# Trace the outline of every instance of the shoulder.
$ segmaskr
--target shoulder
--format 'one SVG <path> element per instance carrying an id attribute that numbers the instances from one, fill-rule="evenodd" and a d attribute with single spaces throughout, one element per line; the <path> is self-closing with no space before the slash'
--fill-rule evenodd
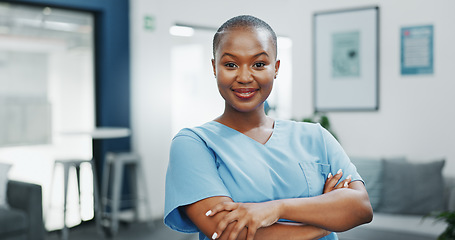
<path id="1" fill-rule="evenodd" d="M 276 125 L 281 129 L 283 129 L 290 132 L 291 133 L 301 135 L 314 135 L 312 134 L 320 135 L 323 129 L 319 123 L 300 122 L 291 120 L 276 120 Z"/>
<path id="2" fill-rule="evenodd" d="M 222 135 L 224 134 L 220 133 L 221 129 L 219 125 L 212 121 L 213 122 L 208 122 L 200 126 L 190 128 L 186 128 L 182 129 L 173 137 L 172 141 L 173 145 L 176 142 L 185 142 L 189 141 L 194 142 L 194 141 L 206 144 L 208 140 L 210 142 L 213 138 L 217 138 L 217 136 L 224 136 Z"/>
<path id="3" fill-rule="evenodd" d="M 197 127 L 190 128 L 186 128 L 182 129 L 173 137 L 170 148 L 170 161 L 172 162 L 177 160 L 180 161 L 187 161 L 188 158 L 193 160 L 199 158 L 203 155 L 209 157 L 213 157 L 213 152 L 211 148 L 208 143 L 208 139 L 204 133 L 206 131 L 205 124 Z"/>

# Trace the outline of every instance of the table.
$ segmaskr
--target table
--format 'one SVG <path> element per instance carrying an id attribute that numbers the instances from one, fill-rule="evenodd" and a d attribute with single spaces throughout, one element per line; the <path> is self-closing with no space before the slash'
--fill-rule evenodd
<path id="1" fill-rule="evenodd" d="M 62 135 L 71 136 L 71 135 L 80 136 L 87 135 L 91 137 L 94 142 L 99 140 L 114 139 L 128 137 L 131 135 L 130 129 L 121 127 L 97 127 L 87 131 L 77 131 L 61 132 Z M 78 160 L 73 159 L 69 160 L 56 160 L 56 164 L 63 164 L 65 171 L 64 178 L 64 226 L 62 230 L 62 239 L 68 239 L 68 228 L 66 225 L 66 210 L 68 182 L 68 177 L 69 167 L 75 166 L 77 172 L 79 169 L 79 165 L 82 163 L 87 162 L 87 160 Z M 99 202 L 100 197 L 98 188 L 99 188 L 95 159 L 95 158 L 88 160 L 91 164 L 93 179 L 94 207 L 94 218 L 96 222 L 97 228 L 100 233 L 102 233 L 101 218 L 100 200 Z"/>

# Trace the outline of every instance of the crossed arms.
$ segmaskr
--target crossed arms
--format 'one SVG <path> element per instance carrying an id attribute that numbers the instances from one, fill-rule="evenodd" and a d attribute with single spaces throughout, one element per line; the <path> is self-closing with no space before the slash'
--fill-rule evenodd
<path id="1" fill-rule="evenodd" d="M 372 210 L 366 190 L 362 182 L 358 181 L 351 182 L 350 177 L 338 183 L 342 175 L 341 172 L 328 178 L 325 184 L 323 194 L 318 196 L 306 198 L 284 199 L 258 203 L 236 203 L 229 197 L 218 196 L 204 199 L 189 205 L 185 206 L 186 213 L 196 226 L 207 236 L 212 239 L 232 240 L 275 239 L 318 239 L 327 235 L 333 231 L 338 232 L 347 230 L 372 220 Z M 287 219 L 297 223 L 276 222 L 280 219 Z"/>

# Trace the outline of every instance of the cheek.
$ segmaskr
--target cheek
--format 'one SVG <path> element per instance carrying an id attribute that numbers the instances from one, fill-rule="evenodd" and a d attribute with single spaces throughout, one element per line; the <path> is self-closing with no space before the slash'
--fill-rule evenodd
<path id="1" fill-rule="evenodd" d="M 274 72 L 269 71 L 265 73 L 264 74 L 257 78 L 259 83 L 261 84 L 263 88 L 272 88 L 274 81 Z"/>
<path id="2" fill-rule="evenodd" d="M 264 86 L 263 89 L 266 89 L 267 97 L 270 95 L 273 87 L 273 80 L 271 81 Z"/>
<path id="3" fill-rule="evenodd" d="M 225 98 L 225 93 L 228 91 L 230 91 L 230 83 L 229 85 L 228 81 L 223 81 L 223 80 L 222 76 L 218 75 L 217 78 L 217 84 L 218 90 L 222 97 Z"/>
<path id="4" fill-rule="evenodd" d="M 218 72 L 218 74 L 216 78 L 218 87 L 221 88 L 229 87 L 232 82 L 232 78 L 231 74 L 221 71 L 222 72 Z"/>

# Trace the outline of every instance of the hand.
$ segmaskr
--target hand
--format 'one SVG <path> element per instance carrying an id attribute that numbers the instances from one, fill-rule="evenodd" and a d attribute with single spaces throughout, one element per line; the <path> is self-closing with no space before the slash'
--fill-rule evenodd
<path id="1" fill-rule="evenodd" d="M 229 211 L 218 224 L 215 232 L 212 236 L 212 239 L 216 239 L 221 236 L 229 224 L 236 221 L 235 225 L 229 235 L 227 239 L 232 240 L 236 239 L 239 233 L 246 227 L 247 231 L 246 240 L 253 240 L 258 228 L 270 226 L 278 221 L 279 217 L 279 207 L 277 201 L 269 201 L 271 202 L 255 203 L 245 203 L 225 202 L 218 204 L 206 213 L 207 216 L 211 217 L 222 211 Z"/>
<path id="2" fill-rule="evenodd" d="M 345 180 L 344 180 L 338 183 L 338 182 L 341 178 L 343 174 L 342 170 L 340 169 L 337 173 L 336 175 L 332 176 L 330 172 L 329 175 L 325 183 L 323 192 L 324 194 L 332 191 L 336 189 L 347 188 L 348 188 L 352 178 L 350 174 Z"/>

